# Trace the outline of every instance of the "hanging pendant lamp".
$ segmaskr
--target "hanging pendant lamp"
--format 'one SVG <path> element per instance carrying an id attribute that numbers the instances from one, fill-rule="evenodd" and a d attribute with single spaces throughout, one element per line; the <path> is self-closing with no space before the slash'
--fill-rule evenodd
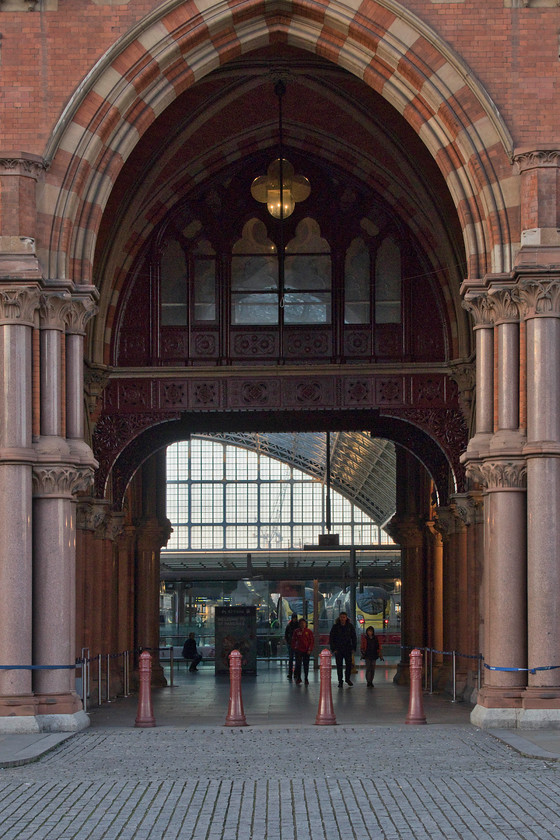
<path id="1" fill-rule="evenodd" d="M 281 220 L 288 218 L 294 211 L 296 203 L 304 200 L 310 195 L 310 185 L 306 176 L 296 175 L 293 166 L 283 157 L 282 116 L 282 98 L 286 89 L 284 84 L 280 79 L 275 86 L 275 92 L 278 98 L 279 148 L 279 157 L 270 163 L 266 175 L 259 176 L 253 180 L 251 187 L 251 193 L 254 199 L 261 203 L 266 203 L 268 212 L 275 218 Z"/>

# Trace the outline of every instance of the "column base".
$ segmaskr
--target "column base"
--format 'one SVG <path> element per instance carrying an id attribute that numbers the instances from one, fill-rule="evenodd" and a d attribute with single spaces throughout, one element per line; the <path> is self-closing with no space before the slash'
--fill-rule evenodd
<path id="1" fill-rule="evenodd" d="M 473 725 L 485 730 L 490 729 L 514 729 L 518 728 L 518 724 L 520 709 L 511 707 L 509 708 L 490 708 L 477 704 L 472 711 L 470 715 L 470 721 Z"/>
<path id="2" fill-rule="evenodd" d="M 6 717 L 13 718 L 23 716 L 27 717 L 36 715 L 38 708 L 38 702 L 36 697 L 31 694 L 26 695 L 8 695 L 0 696 L 0 719 Z"/>
<path id="3" fill-rule="evenodd" d="M 59 694 L 38 694 L 35 696 L 37 701 L 37 709 L 36 714 L 40 716 L 73 715 L 82 710 L 82 703 L 76 692 L 66 692 Z"/>
<path id="4" fill-rule="evenodd" d="M 73 714 L 0 716 L 0 734 L 35 734 L 43 732 L 78 732 L 90 726 L 89 716 L 82 710 Z"/>

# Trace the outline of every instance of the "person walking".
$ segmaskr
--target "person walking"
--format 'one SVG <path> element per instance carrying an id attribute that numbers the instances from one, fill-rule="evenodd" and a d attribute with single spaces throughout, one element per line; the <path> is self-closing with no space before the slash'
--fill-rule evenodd
<path id="1" fill-rule="evenodd" d="M 366 682 L 368 687 L 374 687 L 374 679 L 377 659 L 384 661 L 381 648 L 373 627 L 369 626 L 366 630 L 366 632 L 361 638 L 361 656 L 365 661 Z"/>
<path id="2" fill-rule="evenodd" d="M 301 618 L 298 623 L 298 627 L 294 632 L 292 638 L 292 647 L 295 653 L 295 661 L 294 678 L 297 685 L 302 684 L 301 674 L 303 665 L 303 671 L 306 685 L 310 684 L 308 680 L 310 656 L 314 647 L 314 634 L 308 627 L 307 619 Z"/>
<path id="3" fill-rule="evenodd" d="M 341 612 L 331 629 L 329 639 L 331 651 L 335 656 L 338 679 L 338 687 L 343 688 L 343 664 L 344 666 L 344 677 L 348 686 L 352 686 L 353 684 L 350 678 L 352 669 L 352 657 L 356 648 L 357 640 L 355 628 L 349 620 L 346 612 Z"/>
<path id="4" fill-rule="evenodd" d="M 293 613 L 290 621 L 287 625 L 285 631 L 285 639 L 288 651 L 288 655 L 289 661 L 287 678 L 292 681 L 292 673 L 294 664 L 295 652 L 292 646 L 292 638 L 295 631 L 298 627 L 298 617 L 297 613 Z"/>
<path id="5" fill-rule="evenodd" d="M 197 666 L 202 659 L 202 655 L 198 652 L 194 632 L 191 632 L 188 637 L 183 646 L 182 655 L 185 660 L 190 660 L 191 664 L 188 671 L 192 672 L 197 671 Z"/>

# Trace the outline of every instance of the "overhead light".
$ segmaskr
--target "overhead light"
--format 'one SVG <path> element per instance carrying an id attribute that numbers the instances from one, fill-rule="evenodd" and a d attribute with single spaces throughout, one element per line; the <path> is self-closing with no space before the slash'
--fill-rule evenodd
<path id="1" fill-rule="evenodd" d="M 280 79 L 275 86 L 275 92 L 278 97 L 279 156 L 269 166 L 266 175 L 259 176 L 254 179 L 251 186 L 251 193 L 254 199 L 261 203 L 266 203 L 268 212 L 275 218 L 281 220 L 288 218 L 294 211 L 296 203 L 305 200 L 309 195 L 311 190 L 309 180 L 304 176 L 295 174 L 293 166 L 283 157 L 282 114 L 282 98 L 286 89 L 284 84 Z"/>

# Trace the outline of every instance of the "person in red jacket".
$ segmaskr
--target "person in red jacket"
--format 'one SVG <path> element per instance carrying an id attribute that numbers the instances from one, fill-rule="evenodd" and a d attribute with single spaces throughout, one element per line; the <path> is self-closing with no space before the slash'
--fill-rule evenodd
<path id="1" fill-rule="evenodd" d="M 314 633 L 308 628 L 306 619 L 302 618 L 298 622 L 298 627 L 294 632 L 292 638 L 292 648 L 295 654 L 295 661 L 294 676 L 296 684 L 302 684 L 301 676 L 302 664 L 306 686 L 309 682 L 308 677 L 310 657 L 314 647 Z"/>

